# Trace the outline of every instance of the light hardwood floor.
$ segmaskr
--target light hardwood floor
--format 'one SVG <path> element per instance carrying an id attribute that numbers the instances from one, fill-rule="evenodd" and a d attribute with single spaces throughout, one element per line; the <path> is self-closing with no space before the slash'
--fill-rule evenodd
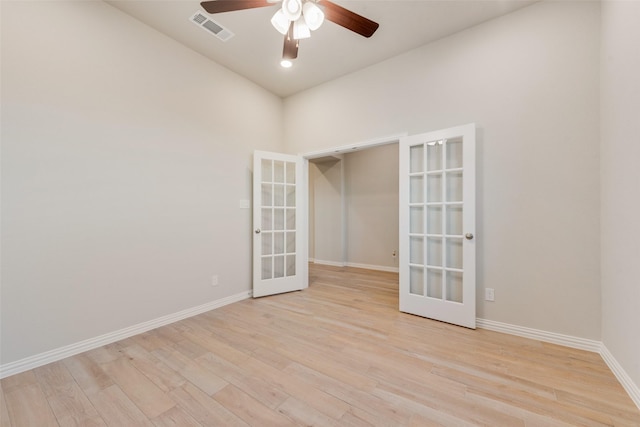
<path id="1" fill-rule="evenodd" d="M 243 301 L 42 367 L 1 380 L 0 422 L 1 426 L 274 426 L 297 425 L 336 426 L 610 426 L 640 426 L 640 413 L 598 355 L 480 329 L 474 331 L 401 313 L 397 309 L 397 274 L 311 265 L 310 288 L 305 291 Z"/>

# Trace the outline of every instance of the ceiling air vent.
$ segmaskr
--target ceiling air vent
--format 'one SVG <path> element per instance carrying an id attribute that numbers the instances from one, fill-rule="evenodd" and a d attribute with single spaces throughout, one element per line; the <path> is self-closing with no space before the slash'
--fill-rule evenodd
<path id="1" fill-rule="evenodd" d="M 223 41 L 227 41 L 234 36 L 234 33 L 223 27 L 218 23 L 212 20 L 205 15 L 204 12 L 198 11 L 190 18 L 190 21 L 197 25 L 208 32 L 212 34 L 218 38 Z"/>

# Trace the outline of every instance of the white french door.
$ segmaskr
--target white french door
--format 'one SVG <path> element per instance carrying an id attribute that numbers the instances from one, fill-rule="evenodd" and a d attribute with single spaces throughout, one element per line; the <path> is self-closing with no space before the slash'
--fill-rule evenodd
<path id="1" fill-rule="evenodd" d="M 306 254 L 303 228 L 306 223 L 306 213 L 303 207 L 304 198 L 303 159 L 297 156 L 257 151 L 254 154 L 253 187 L 253 297 L 258 297 L 303 289 L 308 283 Z"/>
<path id="2" fill-rule="evenodd" d="M 475 182 L 475 124 L 400 138 L 400 194 L 400 311 L 422 316 L 470 328 L 475 328 Z"/>

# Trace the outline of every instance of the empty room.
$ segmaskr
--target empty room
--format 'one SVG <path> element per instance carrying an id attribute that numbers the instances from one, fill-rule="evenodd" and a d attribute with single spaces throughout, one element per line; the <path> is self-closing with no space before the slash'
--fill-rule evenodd
<path id="1" fill-rule="evenodd" d="M 0 426 L 282 426 L 640 426 L 640 244 L 640 119 L 640 1 L 391 0 L 145 0 L 0 1 L 1 41 Z"/>

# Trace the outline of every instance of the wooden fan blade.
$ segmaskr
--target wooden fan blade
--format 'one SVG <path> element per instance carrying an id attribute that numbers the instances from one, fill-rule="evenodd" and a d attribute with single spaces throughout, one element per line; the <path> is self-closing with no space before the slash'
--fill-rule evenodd
<path id="1" fill-rule="evenodd" d="M 266 0 L 214 0 L 210 1 L 204 1 L 199 4 L 209 13 L 211 14 L 227 12 L 255 8 L 264 7 L 273 5 L 274 4 Z"/>
<path id="2" fill-rule="evenodd" d="M 289 29 L 286 35 L 285 35 L 283 51 L 283 59 L 291 60 L 292 59 L 296 59 L 298 54 L 299 41 L 293 38 L 293 29 L 295 23 L 291 22 Z"/>
<path id="3" fill-rule="evenodd" d="M 318 4 L 324 7 L 325 20 L 326 19 L 363 36 L 368 38 L 372 36 L 378 28 L 379 24 L 327 0 L 321 0 Z"/>

